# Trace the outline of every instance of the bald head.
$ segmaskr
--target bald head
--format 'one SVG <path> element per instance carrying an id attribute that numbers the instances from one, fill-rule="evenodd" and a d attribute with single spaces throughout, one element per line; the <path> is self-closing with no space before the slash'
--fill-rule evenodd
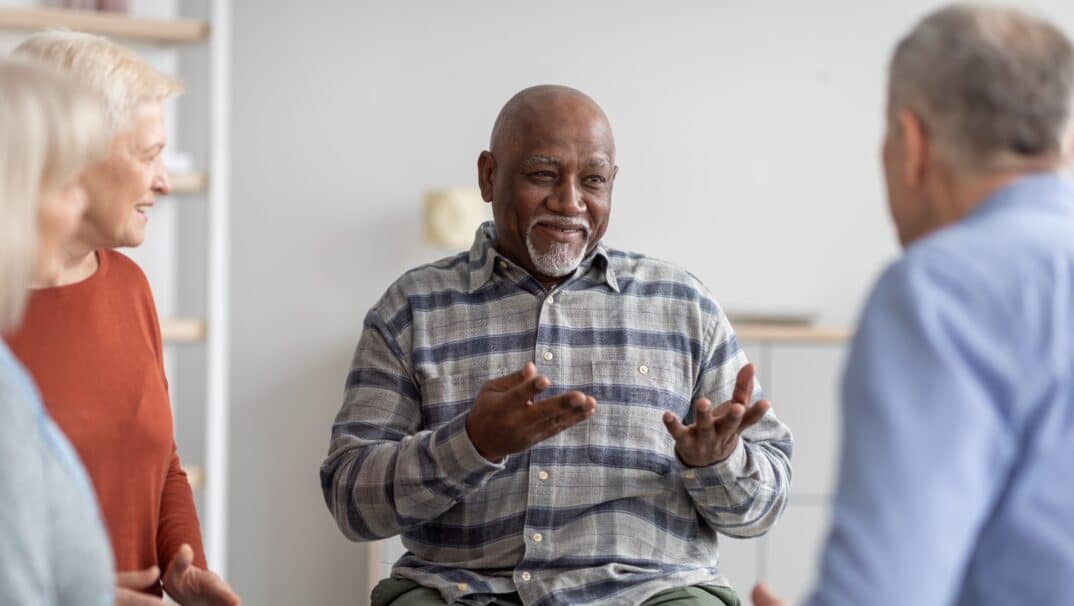
<path id="1" fill-rule="evenodd" d="M 590 97 L 577 89 L 559 85 L 539 85 L 524 89 L 510 98 L 501 110 L 494 124 L 490 140 L 490 151 L 494 154 L 501 153 L 521 137 L 544 131 L 550 126 L 563 123 L 580 126 L 590 131 L 601 131 L 609 143 L 611 152 L 614 158 L 614 141 L 609 121 L 600 106 Z"/>

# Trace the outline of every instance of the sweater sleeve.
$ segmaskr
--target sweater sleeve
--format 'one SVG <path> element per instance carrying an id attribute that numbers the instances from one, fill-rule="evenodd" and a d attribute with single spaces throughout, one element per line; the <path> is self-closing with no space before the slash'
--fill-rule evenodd
<path id="1" fill-rule="evenodd" d="M 191 489 L 186 472 L 182 468 L 177 450 L 173 443 L 171 458 L 162 494 L 157 537 L 157 551 L 162 570 L 167 568 L 182 544 L 188 543 L 194 551 L 194 565 L 203 569 L 207 568 L 201 536 L 201 531 Z"/>

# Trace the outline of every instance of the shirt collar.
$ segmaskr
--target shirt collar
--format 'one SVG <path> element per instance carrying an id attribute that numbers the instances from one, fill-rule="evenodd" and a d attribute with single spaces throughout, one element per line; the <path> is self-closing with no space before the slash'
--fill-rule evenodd
<path id="1" fill-rule="evenodd" d="M 502 261 L 505 266 L 524 273 L 525 271 L 495 248 L 495 227 L 493 221 L 487 221 L 479 226 L 475 233 L 474 241 L 469 252 L 469 289 L 471 293 L 482 287 L 493 277 L 497 263 Z M 583 260 L 571 279 L 584 275 L 593 270 L 601 272 L 603 281 L 615 292 L 620 292 L 614 271 L 611 266 L 609 253 L 601 241 Z"/>
<path id="2" fill-rule="evenodd" d="M 970 216 L 983 216 L 1012 209 L 1021 209 L 1027 206 L 1048 207 L 1067 212 L 1074 211 L 1074 184 L 1068 176 L 1055 172 L 1048 171 L 1025 175 L 1016 179 L 994 191 L 971 212 Z"/>

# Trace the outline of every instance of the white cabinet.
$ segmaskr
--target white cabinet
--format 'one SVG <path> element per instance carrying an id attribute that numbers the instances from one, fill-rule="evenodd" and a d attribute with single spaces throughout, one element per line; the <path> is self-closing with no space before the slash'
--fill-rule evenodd
<path id="1" fill-rule="evenodd" d="M 790 427 L 795 441 L 792 459 L 793 477 L 789 503 L 780 521 L 766 536 L 754 540 L 758 553 L 753 570 L 741 570 L 745 563 L 724 561 L 724 571 L 745 599 L 757 580 L 764 580 L 782 596 L 794 603 L 801 601 L 812 587 L 819 564 L 818 558 L 827 534 L 831 497 L 835 486 L 840 442 L 840 385 L 847 349 L 845 340 L 828 338 L 820 342 L 800 341 L 752 341 L 742 339 L 749 359 L 756 364 L 765 391 L 780 419 Z"/>

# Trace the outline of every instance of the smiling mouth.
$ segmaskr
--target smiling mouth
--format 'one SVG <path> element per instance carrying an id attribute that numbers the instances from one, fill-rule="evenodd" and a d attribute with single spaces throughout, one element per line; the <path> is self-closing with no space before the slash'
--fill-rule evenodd
<path id="1" fill-rule="evenodd" d="M 567 243 L 586 239 L 588 236 L 588 229 L 581 226 L 570 226 L 558 225 L 551 223 L 539 222 L 534 225 L 533 231 L 539 231 L 547 239 Z"/>

